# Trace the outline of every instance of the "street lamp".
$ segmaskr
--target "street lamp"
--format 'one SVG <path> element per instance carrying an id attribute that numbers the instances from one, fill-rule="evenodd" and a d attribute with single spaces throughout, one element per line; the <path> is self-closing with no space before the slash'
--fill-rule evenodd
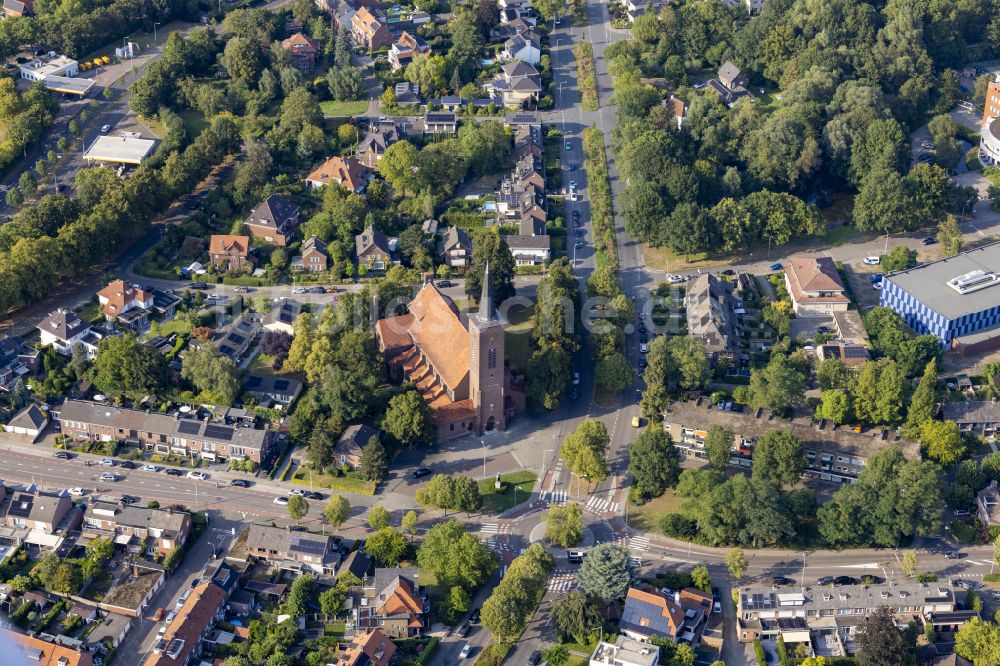
<path id="1" fill-rule="evenodd" d="M 483 448 L 483 477 L 485 478 L 487 475 L 486 468 L 487 454 L 487 450 L 484 439 L 480 441 Z"/>
<path id="2" fill-rule="evenodd" d="M 887 227 L 883 229 L 885 230 L 886 236 L 883 255 L 884 254 L 888 254 L 888 249 L 889 231 Z"/>
<path id="3" fill-rule="evenodd" d="M 156 32 L 156 28 L 159 24 L 158 22 L 154 22 L 153 24 L 154 34 L 154 45 L 157 40 Z"/>

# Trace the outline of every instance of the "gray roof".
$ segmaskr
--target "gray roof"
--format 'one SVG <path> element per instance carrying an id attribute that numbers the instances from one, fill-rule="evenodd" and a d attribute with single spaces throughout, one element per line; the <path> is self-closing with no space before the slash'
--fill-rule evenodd
<path id="1" fill-rule="evenodd" d="M 282 300 L 280 306 L 271 310 L 268 318 L 270 322 L 275 322 L 291 326 L 293 325 L 295 320 L 302 311 L 302 304 L 296 300 L 287 298 Z"/>
<path id="2" fill-rule="evenodd" d="M 41 429 L 47 421 L 47 416 L 41 411 L 37 405 L 31 404 L 16 414 L 9 422 L 7 426 L 29 429 Z"/>
<path id="3" fill-rule="evenodd" d="M 282 228 L 298 214 L 299 208 L 292 202 L 286 198 L 278 195 L 272 195 L 252 209 L 247 222 L 276 229 Z"/>
<path id="4" fill-rule="evenodd" d="M 270 375 L 247 375 L 244 379 L 243 386 L 245 391 L 253 394 L 274 396 L 279 399 L 291 401 L 298 397 L 302 389 L 302 382 L 289 377 Z"/>
<path id="5" fill-rule="evenodd" d="M 267 430 L 241 427 L 236 428 L 216 422 L 210 422 L 189 418 L 181 418 L 179 414 L 173 415 L 119 408 L 108 405 L 78 400 L 66 400 L 60 411 L 60 420 L 79 422 L 118 429 L 132 430 L 202 441 L 214 442 L 258 450 L 262 449 L 267 439 Z M 179 430 L 182 424 L 192 433 Z"/>
<path id="6" fill-rule="evenodd" d="M 1000 423 L 1000 402 L 992 401 L 976 401 L 946 402 L 941 405 L 942 419 L 950 420 L 960 425 L 967 424 L 985 424 Z"/>
<path id="7" fill-rule="evenodd" d="M 471 250 L 472 246 L 470 237 L 466 231 L 456 226 L 452 226 L 448 230 L 441 242 L 439 250 L 442 253 L 458 246 Z"/>
<path id="8" fill-rule="evenodd" d="M 248 548 L 257 549 L 275 550 L 282 555 L 303 548 L 322 548 L 324 555 L 329 549 L 330 537 L 302 531 L 292 531 L 287 529 L 256 524 L 249 524 L 246 543 Z"/>
<path id="9" fill-rule="evenodd" d="M 314 250 L 324 255 L 327 255 L 327 244 L 315 236 L 312 236 L 303 243 L 301 250 L 303 254 L 310 251 Z"/>
<path id="10" fill-rule="evenodd" d="M 885 279 L 896 285 L 925 306 L 948 319 L 955 319 L 967 314 L 979 312 L 992 308 L 1000 307 L 1000 285 L 996 284 L 979 290 L 961 294 L 947 285 L 947 281 L 976 270 L 991 272 L 1000 272 L 1000 242 L 995 242 L 951 257 L 887 275 Z"/>
<path id="11" fill-rule="evenodd" d="M 68 497 L 42 491 L 26 492 L 13 492 L 7 512 L 8 517 L 19 517 L 34 521 L 51 524 L 56 527 L 54 523 L 59 512 L 59 507 L 62 502 L 69 503 Z"/>
<path id="12" fill-rule="evenodd" d="M 348 555 L 342 562 L 337 574 L 344 572 L 349 572 L 356 576 L 359 580 L 363 580 L 370 569 L 372 563 L 369 557 L 363 552 L 359 550 L 355 550 Z"/>
<path id="13" fill-rule="evenodd" d="M 547 235 L 534 235 L 536 236 L 517 234 L 504 236 L 508 246 L 511 250 L 518 249 L 549 249 L 551 245 L 551 238 Z"/>
<path id="14" fill-rule="evenodd" d="M 871 585 L 813 586 L 787 588 L 787 591 L 777 591 L 769 586 L 749 586 L 739 588 L 741 608 L 744 612 L 775 611 L 783 606 L 793 606 L 799 615 L 809 610 L 848 608 L 859 608 L 872 609 L 882 605 L 893 606 L 921 606 L 927 603 L 937 604 L 955 601 L 956 589 L 947 580 L 929 583 L 906 583 Z"/>
<path id="15" fill-rule="evenodd" d="M 50 314 L 37 325 L 38 330 L 44 330 L 55 336 L 61 340 L 66 341 L 76 336 L 90 328 L 90 326 L 81 320 L 73 311 L 60 308 Z"/>
<path id="16" fill-rule="evenodd" d="M 363 256 L 370 248 L 376 248 L 386 255 L 391 253 L 389 246 L 388 240 L 385 234 L 371 226 L 355 237 L 356 243 L 356 253 L 359 258 Z"/>
<path id="17" fill-rule="evenodd" d="M 354 424 L 346 428 L 338 442 L 338 448 L 343 447 L 362 447 L 368 444 L 373 437 L 377 439 L 381 436 L 381 431 L 365 424 Z"/>
<path id="18" fill-rule="evenodd" d="M 704 274 L 699 276 L 689 284 L 685 298 L 687 322 L 690 336 L 704 338 L 707 351 L 713 353 L 733 350 L 738 346 L 735 325 L 733 288 L 732 283 L 726 282 L 711 274 Z"/>
<path id="19" fill-rule="evenodd" d="M 733 63 L 727 60 L 720 68 L 718 71 L 718 77 L 720 81 L 733 80 L 741 74 L 741 70 Z"/>
<path id="20" fill-rule="evenodd" d="M 502 71 L 506 77 L 511 78 L 521 76 L 539 76 L 537 69 L 529 63 L 522 61 L 516 61 L 502 65 Z"/>

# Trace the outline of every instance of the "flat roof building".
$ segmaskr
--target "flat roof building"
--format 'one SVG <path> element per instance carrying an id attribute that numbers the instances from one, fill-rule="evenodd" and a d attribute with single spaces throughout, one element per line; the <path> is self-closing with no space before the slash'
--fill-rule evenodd
<path id="1" fill-rule="evenodd" d="M 995 242 L 960 254 L 885 276 L 881 290 L 880 305 L 888 307 L 900 315 L 906 324 L 919 334 L 932 334 L 939 338 L 943 345 L 955 349 L 961 354 L 992 350 L 1000 344 L 1000 243 Z"/>
<path id="2" fill-rule="evenodd" d="M 93 162 L 106 162 L 120 164 L 141 164 L 153 151 L 156 141 L 151 139 L 136 138 L 125 136 L 110 136 L 102 135 L 96 139 L 84 155 L 84 159 Z"/>
<path id="3" fill-rule="evenodd" d="M 52 91 L 83 96 L 95 85 L 95 81 L 91 79 L 83 79 L 75 78 L 79 73 L 79 64 L 77 60 L 50 52 L 46 55 L 38 57 L 25 63 L 20 66 L 20 77 L 33 82 L 41 82 L 47 89 Z"/>

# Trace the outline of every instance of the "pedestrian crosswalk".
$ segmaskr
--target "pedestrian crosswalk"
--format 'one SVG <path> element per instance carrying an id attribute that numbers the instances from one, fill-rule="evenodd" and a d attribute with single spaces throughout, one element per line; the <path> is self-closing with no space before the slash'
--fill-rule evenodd
<path id="1" fill-rule="evenodd" d="M 549 581 L 548 590 L 556 592 L 567 592 L 576 587 L 576 572 L 568 570 L 555 570 Z"/>
<path id="2" fill-rule="evenodd" d="M 648 549 L 651 540 L 647 537 L 641 536 L 634 536 L 628 540 L 628 549 L 643 552 Z"/>
<path id="3" fill-rule="evenodd" d="M 499 533 L 499 525 L 496 523 L 483 523 L 480 528 L 480 532 L 487 534 L 495 534 Z"/>
<path id="4" fill-rule="evenodd" d="M 610 500 L 610 499 L 601 497 L 597 495 L 593 495 L 588 501 L 584 509 L 598 514 L 609 513 L 618 513 L 619 509 L 619 504 Z"/>
<path id="5" fill-rule="evenodd" d="M 568 500 L 568 492 L 564 489 L 557 489 L 552 491 L 544 491 L 540 493 L 540 499 L 544 501 L 547 500 L 550 504 L 565 505 Z"/>

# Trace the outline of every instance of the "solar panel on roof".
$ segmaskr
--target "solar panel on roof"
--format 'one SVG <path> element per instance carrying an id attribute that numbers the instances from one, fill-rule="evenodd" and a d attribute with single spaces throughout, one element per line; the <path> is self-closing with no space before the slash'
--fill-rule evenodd
<path id="1" fill-rule="evenodd" d="M 262 379 L 260 376 L 251 375 L 253 376 L 248 377 L 246 384 L 247 388 L 251 389 L 259 387 L 261 383 Z"/>
<path id="2" fill-rule="evenodd" d="M 291 542 L 291 550 L 311 554 L 321 554 L 326 551 L 323 543 L 313 540 L 303 540 L 298 537 L 294 537 Z"/>
<path id="3" fill-rule="evenodd" d="M 244 337 L 238 334 L 233 333 L 229 335 L 229 340 L 236 344 L 241 344 L 245 341 Z"/>
<path id="4" fill-rule="evenodd" d="M 232 428 L 214 425 L 208 425 L 205 429 L 204 436 L 207 438 L 228 441 L 232 438 L 234 431 Z"/>
<path id="5" fill-rule="evenodd" d="M 181 421 L 178 426 L 178 431 L 183 434 L 194 434 L 199 432 L 200 428 L 200 423 L 196 421 Z"/>
<path id="6" fill-rule="evenodd" d="M 844 350 L 845 354 L 845 358 L 866 358 L 868 355 L 866 348 L 856 347 L 846 347 Z"/>
<path id="7" fill-rule="evenodd" d="M 279 315 L 279 319 L 281 322 L 290 324 L 293 322 L 293 318 L 290 313 L 286 311 L 282 311 Z"/>
<path id="8" fill-rule="evenodd" d="M 282 391 L 287 389 L 289 385 L 289 380 L 276 380 L 274 383 L 274 389 L 278 391 Z"/>
<path id="9" fill-rule="evenodd" d="M 226 355 L 232 355 L 235 353 L 235 349 L 227 345 L 221 345 L 220 348 L 220 352 Z"/>

